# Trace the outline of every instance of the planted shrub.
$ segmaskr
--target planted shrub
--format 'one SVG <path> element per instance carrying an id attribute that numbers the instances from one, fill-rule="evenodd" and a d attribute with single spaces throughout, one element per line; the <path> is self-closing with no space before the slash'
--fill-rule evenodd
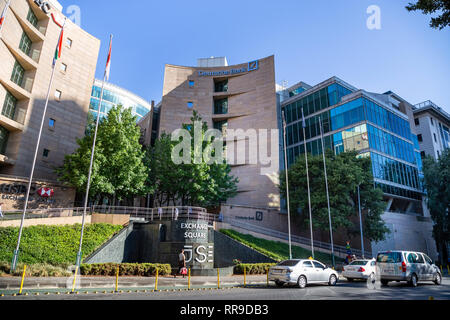
<path id="1" fill-rule="evenodd" d="M 25 274 L 26 277 L 68 277 L 72 275 L 72 272 L 69 271 L 67 265 L 63 265 L 57 266 L 46 264 L 32 264 L 27 266 Z M 10 273 L 10 264 L 4 262 L 0 264 L 0 275 L 9 275 Z M 10 275 L 14 276 L 21 277 L 23 273 L 25 263 L 19 263 L 17 266 L 16 271 Z"/>
<path id="2" fill-rule="evenodd" d="M 259 275 L 266 274 L 270 267 L 274 266 L 276 264 L 274 263 L 258 263 L 256 264 L 239 264 L 234 267 L 234 274 L 244 274 L 244 268 L 247 275 Z"/>
<path id="3" fill-rule="evenodd" d="M 136 263 L 123 263 L 119 264 L 111 263 L 106 263 L 102 264 L 82 264 L 80 268 L 81 275 L 92 276 L 115 276 L 118 268 L 119 268 L 119 276 L 135 276 L 148 277 L 156 275 L 156 270 L 158 270 L 158 275 L 163 276 L 170 275 L 172 270 L 170 264 L 158 264 L 144 263 L 140 264 Z"/>

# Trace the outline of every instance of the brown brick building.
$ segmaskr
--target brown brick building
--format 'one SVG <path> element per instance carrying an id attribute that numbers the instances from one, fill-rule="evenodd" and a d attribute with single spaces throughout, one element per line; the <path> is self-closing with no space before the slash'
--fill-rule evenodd
<path id="1" fill-rule="evenodd" d="M 235 161 L 231 162 L 233 175 L 239 178 L 238 195 L 228 201 L 227 205 L 222 208 L 225 214 L 234 207 L 241 207 L 240 214 L 245 213 L 247 207 L 250 215 L 255 215 L 255 210 L 273 211 L 279 213 L 280 205 L 280 197 L 278 189 L 279 155 L 279 147 L 278 122 L 274 62 L 274 55 L 266 58 L 233 66 L 228 66 L 224 58 L 222 63 L 217 63 L 217 59 L 200 59 L 197 67 L 166 65 L 165 70 L 163 93 L 160 109 L 160 126 L 159 133 L 165 132 L 170 133 L 180 128 L 183 123 L 189 123 L 195 109 L 210 128 L 215 128 L 223 131 L 226 138 L 227 157 L 234 156 Z M 246 148 L 245 160 L 237 161 L 238 156 L 244 156 L 237 151 L 239 143 Z M 261 151 L 271 157 L 271 164 L 261 161 Z M 255 137 L 252 132 L 256 133 L 257 149 L 252 148 L 249 144 Z M 265 140 L 259 137 L 261 129 L 269 130 Z M 241 129 L 243 134 L 233 136 L 230 132 Z M 230 150 L 234 150 L 234 154 L 230 156 Z M 270 130 L 274 130 L 272 138 Z M 260 151 L 262 144 L 265 148 Z"/>
<path id="2" fill-rule="evenodd" d="M 0 201 L 5 203 L 3 210 L 17 209 L 23 206 L 23 187 L 30 172 L 52 69 L 52 61 L 60 32 L 60 28 L 52 21 L 51 17 L 38 7 L 33 0 L 16 0 L 11 2 L 4 25 L 0 42 L 0 106 L 2 110 L 0 114 L 0 195 Z M 30 207 L 45 206 L 73 206 L 74 190 L 57 184 L 54 168 L 62 165 L 65 155 L 74 152 L 77 146 L 76 139 L 82 137 L 84 133 L 92 88 L 100 45 L 100 41 L 67 19 L 64 35 L 61 58 L 57 61 L 53 85 L 50 91 L 50 100 L 45 120 L 34 176 L 37 185 L 55 189 L 55 196 L 51 199 L 42 199 L 35 193 L 31 194 Z M 64 19 L 60 5 L 55 1 L 51 1 L 52 11 L 61 24 Z M 0 7 L 1 12 L 6 4 L 2 0 Z"/>

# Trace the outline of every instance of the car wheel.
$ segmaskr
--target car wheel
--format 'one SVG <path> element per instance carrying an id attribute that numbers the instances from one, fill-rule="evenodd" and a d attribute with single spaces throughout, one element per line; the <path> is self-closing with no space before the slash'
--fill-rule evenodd
<path id="1" fill-rule="evenodd" d="M 329 283 L 330 286 L 335 286 L 337 282 L 337 279 L 336 274 L 335 276 L 334 274 L 330 276 Z"/>
<path id="2" fill-rule="evenodd" d="M 417 287 L 418 281 L 417 275 L 416 274 L 412 274 L 411 277 L 410 281 L 408 282 L 410 286 L 415 287 Z"/>
<path id="3" fill-rule="evenodd" d="M 381 284 L 384 286 L 388 286 L 389 281 L 385 280 L 381 280 Z"/>
<path id="4" fill-rule="evenodd" d="M 441 285 L 442 279 L 442 277 L 440 273 L 437 273 L 435 278 L 434 283 L 437 285 Z"/>
<path id="5" fill-rule="evenodd" d="M 347 278 L 348 283 L 349 282 L 353 282 L 354 279 L 352 278 Z"/>
<path id="6" fill-rule="evenodd" d="M 307 280 L 305 276 L 300 276 L 297 283 L 299 288 L 302 289 L 304 289 L 305 288 L 307 284 Z"/>
<path id="7" fill-rule="evenodd" d="M 280 281 L 275 281 L 276 286 L 279 287 L 283 287 L 284 283 Z"/>

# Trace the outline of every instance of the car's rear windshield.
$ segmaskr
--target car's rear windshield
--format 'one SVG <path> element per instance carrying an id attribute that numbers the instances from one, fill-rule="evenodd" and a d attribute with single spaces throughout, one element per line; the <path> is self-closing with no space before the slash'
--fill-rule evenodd
<path id="1" fill-rule="evenodd" d="M 287 260 L 285 261 L 284 261 L 278 264 L 278 266 L 286 266 L 291 267 L 295 266 L 300 262 L 297 260 Z"/>
<path id="2" fill-rule="evenodd" d="M 368 262 L 369 261 L 359 260 L 358 261 L 354 261 L 349 264 L 352 265 L 356 265 L 365 266 Z"/>
<path id="3" fill-rule="evenodd" d="M 382 253 L 378 254 L 377 261 L 377 262 L 384 263 L 399 263 L 402 261 L 401 254 L 402 253 L 396 252 L 389 252 L 387 253 Z"/>

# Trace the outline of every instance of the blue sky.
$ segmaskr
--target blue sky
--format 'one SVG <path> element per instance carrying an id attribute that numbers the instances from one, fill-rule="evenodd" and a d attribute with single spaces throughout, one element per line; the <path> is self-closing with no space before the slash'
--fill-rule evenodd
<path id="1" fill-rule="evenodd" d="M 290 86 L 300 81 L 313 85 L 335 75 L 358 88 L 380 93 L 392 90 L 413 104 L 430 99 L 450 113 L 450 28 L 439 31 L 429 27 L 430 16 L 409 12 L 403 7 L 413 0 L 394 0 L 279 0 L 275 1 L 233 0 L 222 1 L 200 0 L 181 1 L 115 0 L 60 0 L 65 12 L 69 5 L 78 5 L 81 9 L 81 27 L 101 40 L 102 44 L 96 73 L 98 78 L 102 78 L 110 32 L 114 35 L 113 51 L 110 81 L 135 93 L 146 99 L 159 101 L 161 97 L 165 63 L 195 66 L 198 58 L 213 56 L 226 56 L 230 64 L 238 64 L 275 54 L 276 80 L 279 84 L 285 79 Z M 365 26 L 369 15 L 365 12 L 370 5 L 378 5 L 381 10 L 381 30 L 370 30 Z"/>

